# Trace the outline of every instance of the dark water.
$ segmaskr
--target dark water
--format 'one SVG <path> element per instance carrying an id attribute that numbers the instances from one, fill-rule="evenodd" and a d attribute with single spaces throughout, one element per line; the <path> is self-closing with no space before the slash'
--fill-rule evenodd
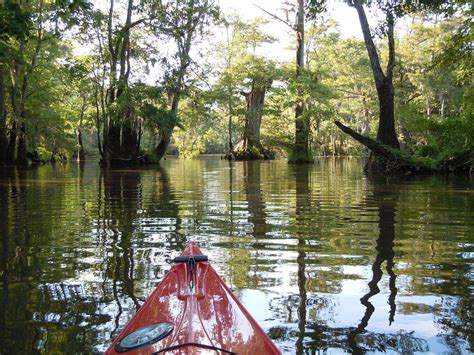
<path id="1" fill-rule="evenodd" d="M 467 353 L 474 350 L 473 321 L 474 275 L 474 181 L 467 178 L 369 179 L 362 174 L 360 161 L 354 159 L 336 160 L 327 159 L 313 166 L 291 166 L 282 161 L 270 162 L 234 163 L 218 160 L 166 161 L 156 169 L 101 171 L 92 163 L 85 166 L 44 166 L 34 170 L 3 170 L 0 175 L 0 353 L 94 353 L 103 351 L 170 267 L 164 259 L 177 255 L 189 239 L 196 239 L 217 270 L 252 314 L 271 335 L 284 353 L 346 352 L 431 353 Z"/>

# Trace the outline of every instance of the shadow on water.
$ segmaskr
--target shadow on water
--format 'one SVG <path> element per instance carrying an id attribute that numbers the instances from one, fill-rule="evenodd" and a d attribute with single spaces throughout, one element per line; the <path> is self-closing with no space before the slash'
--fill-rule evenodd
<path id="1" fill-rule="evenodd" d="M 30 333 L 25 326 L 31 316 L 29 308 L 31 290 L 35 289 L 34 279 L 39 278 L 40 269 L 33 265 L 29 257 L 31 246 L 31 236 L 28 229 L 28 211 L 30 203 L 33 202 L 28 193 L 27 187 L 25 183 L 27 176 L 27 170 L 14 168 L 2 171 L 0 178 L 5 186 L 0 189 L 0 205 L 2 249 L 1 254 L 1 295 L 0 320 L 1 324 L 0 339 L 0 351 L 14 351 L 15 347 L 14 339 L 20 334 L 29 340 L 21 351 L 27 351 L 33 348 L 38 333 L 34 331 Z M 23 297 L 18 297 L 21 293 Z"/>
<path id="2" fill-rule="evenodd" d="M 74 260 L 79 260 L 78 251 L 65 249 L 61 243 L 68 240 L 56 231 L 64 227 L 60 217 L 54 217 L 58 209 L 64 208 L 65 184 L 50 185 L 38 183 L 37 178 L 49 174 L 52 169 L 16 169 L 0 170 L 0 216 L 1 220 L 0 235 L 2 240 L 0 254 L 0 278 L 1 282 L 0 297 L 0 353 L 35 353 L 49 350 L 53 352 L 83 352 L 91 351 L 90 341 L 96 341 L 90 330 L 106 321 L 107 317 L 98 316 L 97 303 L 87 299 L 84 285 L 79 282 L 73 284 L 68 281 L 78 269 Z M 47 250 L 59 250 L 60 257 L 55 257 L 48 254 Z M 87 337 L 89 344 L 83 342 Z"/>
<path id="3" fill-rule="evenodd" d="M 179 212 L 180 208 L 172 186 L 172 183 L 167 170 L 161 166 L 156 166 L 156 172 L 153 176 L 153 185 L 155 188 L 152 192 L 153 196 L 152 200 L 154 201 L 153 210 L 148 213 L 148 217 L 160 219 L 166 218 L 171 220 L 173 224 L 173 231 L 165 233 L 166 237 L 166 243 L 171 250 L 180 251 L 185 247 L 188 239 L 186 235 L 182 233 L 182 219 Z"/>
<path id="4" fill-rule="evenodd" d="M 234 262 L 232 263 L 233 273 L 233 283 L 238 286 L 252 287 L 256 288 L 261 287 L 266 284 L 265 274 L 267 267 L 265 260 L 261 258 L 262 250 L 266 245 L 260 241 L 265 238 L 268 230 L 267 228 L 264 196 L 262 190 L 262 161 L 239 161 L 237 162 L 232 162 L 232 168 L 237 176 L 237 180 L 241 180 L 243 194 L 240 201 L 236 202 L 240 205 L 240 209 L 246 213 L 241 215 L 240 221 L 246 220 L 245 236 L 247 248 L 238 248 L 230 251 L 231 258 Z M 231 195 L 232 199 L 229 203 L 234 204 L 234 199 L 231 192 L 236 192 L 237 187 L 232 185 L 234 180 L 230 181 Z M 234 212 L 231 212 L 231 228 L 238 227 L 236 222 L 234 222 Z M 236 230 L 232 235 L 240 233 Z M 225 235 L 230 231 L 224 231 Z M 238 291 L 235 292 L 239 295 Z"/>

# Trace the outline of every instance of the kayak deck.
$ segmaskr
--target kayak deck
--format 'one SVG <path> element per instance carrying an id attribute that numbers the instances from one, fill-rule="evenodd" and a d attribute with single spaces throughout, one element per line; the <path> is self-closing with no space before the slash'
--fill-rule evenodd
<path id="1" fill-rule="evenodd" d="M 200 259 L 188 256 L 202 256 L 201 251 L 194 242 L 189 242 L 183 252 L 181 262 L 175 264 L 141 307 L 115 339 L 105 354 L 124 354 L 117 345 L 124 337 L 142 327 L 158 323 L 167 323 L 172 326 L 172 331 L 162 339 L 142 347 L 125 352 L 127 354 L 148 354 L 152 353 L 165 354 L 225 354 L 229 353 L 246 354 L 281 354 L 278 349 L 248 312 L 240 303 L 209 263 L 195 260 Z"/>

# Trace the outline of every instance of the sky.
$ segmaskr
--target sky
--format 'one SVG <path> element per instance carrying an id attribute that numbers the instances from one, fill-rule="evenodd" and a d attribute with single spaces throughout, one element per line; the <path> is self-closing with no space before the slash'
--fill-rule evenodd
<path id="1" fill-rule="evenodd" d="M 295 49 L 294 32 L 286 25 L 270 16 L 260 9 L 260 7 L 271 13 L 283 18 L 285 17 L 283 10 L 283 2 L 287 2 L 296 4 L 296 0 L 216 0 L 223 14 L 236 13 L 244 20 L 248 21 L 258 16 L 268 19 L 270 23 L 262 29 L 268 34 L 277 39 L 274 43 L 266 45 L 258 51 L 269 58 L 279 61 L 288 61 L 295 58 Z M 331 0 L 328 5 L 328 10 L 325 16 L 334 20 L 338 23 L 341 36 L 344 38 L 354 37 L 359 39 L 363 38 L 356 10 L 348 6 L 341 0 Z M 208 47 L 215 45 L 220 42 L 225 42 L 225 35 L 219 30 L 215 32 L 216 37 L 207 44 Z M 151 69 L 150 75 L 147 75 L 146 81 L 154 82 L 159 76 L 160 68 L 156 67 Z M 76 54 L 85 54 L 89 52 L 90 48 L 83 44 L 74 49 Z M 94 5 L 107 11 L 107 0 L 98 0 Z M 367 13 L 370 22 L 375 23 L 375 17 L 369 12 Z M 295 15 L 290 14 L 289 19 L 293 22 Z M 117 2 L 118 8 L 121 2 Z"/>
<path id="2" fill-rule="evenodd" d="M 288 60 L 294 57 L 295 53 L 294 45 L 292 41 L 293 35 L 289 27 L 262 11 L 259 7 L 284 19 L 284 13 L 282 9 L 283 0 L 220 0 L 219 2 L 222 12 L 227 13 L 237 12 L 244 20 L 250 20 L 258 16 L 268 19 L 271 22 L 265 27 L 265 31 L 269 34 L 278 39 L 277 43 L 268 46 L 266 49 L 267 56 L 281 60 Z M 327 17 L 334 19 L 338 23 L 341 36 L 344 38 L 354 37 L 359 39 L 363 38 L 357 14 L 355 9 L 351 8 L 343 2 L 334 0 L 329 3 L 328 8 Z M 295 0 L 285 0 L 288 2 L 297 4 Z"/>

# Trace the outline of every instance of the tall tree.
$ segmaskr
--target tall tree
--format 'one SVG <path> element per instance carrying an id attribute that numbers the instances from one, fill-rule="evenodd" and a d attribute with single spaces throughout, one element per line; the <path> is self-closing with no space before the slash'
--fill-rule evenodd
<path id="1" fill-rule="evenodd" d="M 23 41 L 28 37 L 31 29 L 31 22 L 30 13 L 24 9 L 18 4 L 11 1 L 7 1 L 0 4 L 0 164 L 7 162 L 8 136 L 7 138 L 8 131 L 7 122 L 6 87 L 7 83 L 5 73 L 8 69 L 8 65 L 15 52 L 16 43 Z"/>
<path id="2" fill-rule="evenodd" d="M 108 58 L 108 86 L 105 99 L 107 119 L 103 128 L 103 154 L 101 163 L 105 165 L 115 165 L 136 163 L 139 151 L 139 132 L 133 112 L 133 107 L 129 93 L 129 82 L 131 71 L 131 30 L 146 21 L 146 17 L 132 21 L 133 10 L 137 8 L 133 0 L 128 0 L 124 23 L 118 24 L 115 16 L 115 0 L 110 0 L 107 21 L 107 55 L 101 58 Z"/>
<path id="3" fill-rule="evenodd" d="M 309 144 L 310 128 L 309 117 L 305 113 L 305 104 L 302 97 L 302 92 L 301 88 L 297 88 L 297 101 L 295 109 L 295 141 L 290 160 L 293 163 L 311 163 L 313 160 Z M 304 2 L 303 0 L 297 0 L 297 19 L 295 27 L 297 47 L 296 50 L 296 81 L 298 86 L 305 64 L 304 34 L 305 30 Z"/>
<path id="4" fill-rule="evenodd" d="M 228 131 L 230 136 L 232 132 L 231 123 L 232 116 L 241 113 L 244 118 L 244 126 L 240 140 L 234 146 L 229 141 L 229 158 L 245 160 L 260 159 L 270 159 L 271 155 L 261 144 L 260 133 L 265 97 L 277 75 L 274 62 L 257 53 L 264 44 L 272 43 L 275 39 L 264 32 L 261 27 L 268 22 L 258 17 L 250 22 L 244 22 L 237 18 L 233 18 L 226 22 L 227 33 L 231 32 L 226 46 L 222 48 L 221 53 L 224 64 L 218 81 L 214 88 L 216 91 L 225 92 L 219 96 L 219 101 L 229 117 Z M 245 106 L 243 110 L 238 109 Z"/>
<path id="5" fill-rule="evenodd" d="M 284 23 L 294 31 L 296 40 L 296 60 L 295 79 L 296 85 L 295 122 L 295 132 L 294 143 L 291 150 L 289 158 L 289 162 L 294 163 L 312 163 L 313 159 L 310 147 L 310 122 L 309 117 L 305 112 L 305 103 L 303 97 L 302 81 L 305 65 L 305 4 L 305 0 L 296 0 L 296 6 L 293 4 L 285 3 L 291 7 L 286 10 L 287 15 L 291 11 L 296 12 L 296 20 L 293 25 L 288 18 L 283 19 L 263 9 L 262 10 L 274 18 Z M 317 13 L 321 11 L 322 6 L 319 0 L 312 4 L 312 13 Z"/>
<path id="6" fill-rule="evenodd" d="M 185 84 L 185 78 L 192 63 L 191 53 L 191 49 L 198 36 L 202 32 L 204 28 L 217 13 L 214 1 L 210 0 L 170 0 L 163 1 L 156 5 L 156 23 L 154 23 L 155 32 L 159 35 L 164 35 L 171 40 L 175 46 L 176 52 L 170 58 L 163 61 L 169 64 L 168 70 L 165 76 L 165 89 L 167 93 L 169 101 L 169 109 L 171 120 L 167 121 L 167 125 L 159 127 L 159 135 L 160 141 L 154 149 L 154 159 L 158 161 L 164 156 L 171 141 L 173 131 L 178 121 L 178 115 L 179 105 L 183 92 Z"/>
<path id="7" fill-rule="evenodd" d="M 247 109 L 245 120 L 245 126 L 242 139 L 235 146 L 232 152 L 233 156 L 237 159 L 269 159 L 272 157 L 269 153 L 262 145 L 260 139 L 260 129 L 262 117 L 265 95 L 272 82 L 272 79 L 267 79 L 263 81 L 255 79 L 252 82 L 250 91 L 246 92 L 242 91 L 241 93 L 245 98 Z"/>
<path id="8" fill-rule="evenodd" d="M 30 2 L 19 2 L 7 1 L 1 5 L 0 14 L 2 31 L 1 45 L 3 55 L 1 60 L 4 70 L 10 70 L 8 89 L 11 122 L 6 149 L 2 150 L 6 153 L 5 160 L 11 163 L 15 162 L 23 165 L 28 163 L 27 153 L 28 125 L 31 121 L 28 106 L 34 92 L 39 91 L 32 88 L 34 77 L 41 65 L 48 63 L 53 48 L 48 46 L 59 47 L 58 42 L 65 30 L 76 24 L 80 17 L 79 14 L 89 6 L 86 0 L 76 0 L 69 2 L 52 3 L 44 1 Z M 5 122 L 5 109 L 2 118 Z M 5 144 L 4 137 L 1 144 Z M 4 89 L 6 84 L 4 79 Z"/>
<path id="9" fill-rule="evenodd" d="M 357 11 L 371 65 L 376 88 L 379 102 L 379 124 L 377 132 L 377 140 L 381 143 L 399 149 L 399 143 L 396 132 L 395 127 L 394 98 L 393 73 L 395 62 L 394 17 L 394 7 L 390 3 L 380 6 L 385 15 L 385 32 L 387 36 L 388 44 L 388 61 L 385 74 L 382 70 L 378 53 L 372 37 L 371 31 L 368 22 L 361 0 L 354 0 L 350 3 Z"/>

